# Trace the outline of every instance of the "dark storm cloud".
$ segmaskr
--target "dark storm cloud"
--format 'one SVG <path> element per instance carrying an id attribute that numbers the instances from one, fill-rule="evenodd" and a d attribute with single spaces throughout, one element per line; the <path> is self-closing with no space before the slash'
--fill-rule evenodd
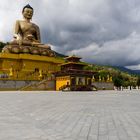
<path id="1" fill-rule="evenodd" d="M 0 39 L 8 41 L 11 37 L 12 24 L 14 23 L 14 20 L 22 17 L 20 12 L 22 8 L 25 4 L 29 3 L 33 6 L 35 11 L 34 15 L 33 22 L 37 23 L 40 27 L 42 38 L 43 43 L 48 43 L 54 45 L 51 47 L 60 52 L 68 55 L 71 54 L 75 54 L 81 56 L 84 60 L 95 63 L 117 65 L 124 65 L 122 66 L 131 65 L 138 65 L 140 61 L 140 55 L 139 57 L 140 47 L 140 0 L 135 0 L 131 1 L 125 0 L 116 1 L 112 0 L 59 0 L 44 0 L 40 1 L 36 0 L 28 0 L 22 1 L 8 0 L 3 1 L 5 2 L 0 2 L 2 6 L 0 16 L 3 19 L 0 25 L 1 34 L 0 32 Z M 9 1 L 12 3 L 9 9 L 9 5 L 8 5 Z M 4 28 L 5 25 L 8 28 Z"/>

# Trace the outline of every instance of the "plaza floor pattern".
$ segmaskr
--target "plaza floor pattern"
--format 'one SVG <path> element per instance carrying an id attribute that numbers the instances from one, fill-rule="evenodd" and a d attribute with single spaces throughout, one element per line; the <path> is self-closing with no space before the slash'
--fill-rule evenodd
<path id="1" fill-rule="evenodd" d="M 0 95 L 0 140 L 140 140 L 140 90 L 133 90 L 131 91 L 127 90 L 125 91 L 107 91 L 85 92 L 47 92 L 43 91 L 21 92 L 20 91 L 14 92 L 1 92 Z"/>

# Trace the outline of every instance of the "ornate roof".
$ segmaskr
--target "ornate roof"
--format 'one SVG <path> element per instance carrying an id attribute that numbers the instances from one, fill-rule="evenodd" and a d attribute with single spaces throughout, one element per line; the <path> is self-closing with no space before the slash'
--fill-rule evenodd
<path id="1" fill-rule="evenodd" d="M 95 72 L 87 70 L 82 70 L 72 69 L 68 69 L 63 71 L 54 72 L 54 75 L 57 76 L 70 75 L 74 75 L 87 76 L 91 76 L 97 72 Z"/>
<path id="2" fill-rule="evenodd" d="M 78 65 L 84 66 L 88 65 L 82 62 L 68 62 L 66 63 L 60 64 L 60 66 L 69 65 Z"/>
<path id="3" fill-rule="evenodd" d="M 76 62 L 74 61 L 79 62 L 81 58 L 82 57 L 78 57 L 74 55 L 70 56 L 69 56 L 65 58 L 67 61 L 73 61 Z"/>

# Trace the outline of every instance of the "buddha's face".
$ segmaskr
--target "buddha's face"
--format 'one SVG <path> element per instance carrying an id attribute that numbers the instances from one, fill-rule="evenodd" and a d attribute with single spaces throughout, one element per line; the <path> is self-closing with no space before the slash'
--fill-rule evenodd
<path id="1" fill-rule="evenodd" d="M 26 19 L 32 19 L 33 14 L 33 10 L 29 8 L 25 8 L 23 12 L 23 17 Z"/>

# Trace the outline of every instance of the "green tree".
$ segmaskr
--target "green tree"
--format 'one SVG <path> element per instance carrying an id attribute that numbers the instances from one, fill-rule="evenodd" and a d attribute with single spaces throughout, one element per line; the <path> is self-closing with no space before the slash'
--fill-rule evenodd
<path id="1" fill-rule="evenodd" d="M 1 42 L 0 43 L 0 51 L 1 53 L 2 49 L 6 44 L 7 43 Z"/>
<path id="2" fill-rule="evenodd" d="M 138 76 L 137 82 L 138 90 L 140 86 L 140 76 Z"/>
<path id="3" fill-rule="evenodd" d="M 119 90 L 122 85 L 122 79 L 120 79 L 116 77 L 114 78 L 113 79 L 114 86 L 116 86 Z"/>
<path id="4" fill-rule="evenodd" d="M 125 81 L 122 75 L 120 74 L 122 73 L 118 73 L 118 75 L 115 75 L 113 78 L 113 82 L 115 87 L 116 85 L 117 89 L 120 89 L 122 85 L 123 87 L 125 83 Z"/>

